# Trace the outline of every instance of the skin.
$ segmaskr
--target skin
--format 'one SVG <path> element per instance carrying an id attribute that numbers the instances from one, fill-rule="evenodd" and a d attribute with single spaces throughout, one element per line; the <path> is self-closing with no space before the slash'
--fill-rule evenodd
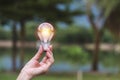
<path id="1" fill-rule="evenodd" d="M 46 54 L 42 60 L 42 61 L 39 62 L 39 60 L 43 52 L 43 49 L 41 45 L 38 51 L 34 57 L 24 66 L 19 75 L 17 78 L 17 80 L 30 80 L 34 77 L 38 75 L 44 74 L 45 73 L 49 70 L 50 66 L 54 63 L 54 59 L 52 51 L 52 46 L 49 46 L 49 47 L 46 52 Z"/>

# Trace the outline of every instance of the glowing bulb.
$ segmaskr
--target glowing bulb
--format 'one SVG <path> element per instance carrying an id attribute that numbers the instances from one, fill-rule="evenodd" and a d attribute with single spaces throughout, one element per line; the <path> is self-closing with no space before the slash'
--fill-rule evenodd
<path id="1" fill-rule="evenodd" d="M 38 32 L 37 32 L 39 37 L 41 41 L 41 45 L 42 45 L 44 50 L 46 51 L 47 49 L 50 44 L 50 42 L 54 34 L 54 30 L 53 26 L 49 23 L 43 23 L 39 25 L 38 28 Z"/>

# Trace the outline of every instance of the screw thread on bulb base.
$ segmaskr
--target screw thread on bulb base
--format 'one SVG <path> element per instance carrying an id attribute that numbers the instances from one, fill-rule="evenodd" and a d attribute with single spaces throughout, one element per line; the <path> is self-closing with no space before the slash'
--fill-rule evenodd
<path id="1" fill-rule="evenodd" d="M 42 48 L 43 46 L 44 51 L 48 51 L 47 50 L 50 44 L 50 42 L 41 42 Z"/>

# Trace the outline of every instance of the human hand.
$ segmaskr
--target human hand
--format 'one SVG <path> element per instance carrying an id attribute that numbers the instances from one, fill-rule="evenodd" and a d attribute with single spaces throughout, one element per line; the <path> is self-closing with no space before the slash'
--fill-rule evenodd
<path id="1" fill-rule="evenodd" d="M 51 45 L 46 52 L 46 54 L 44 58 L 43 58 L 41 62 L 39 62 L 39 60 L 43 52 L 43 49 L 41 45 L 38 51 L 34 57 L 24 66 L 19 75 L 17 79 L 18 80 L 29 80 L 36 76 L 47 72 L 50 67 L 54 62 L 53 54 L 51 50 L 52 50 L 52 49 Z"/>

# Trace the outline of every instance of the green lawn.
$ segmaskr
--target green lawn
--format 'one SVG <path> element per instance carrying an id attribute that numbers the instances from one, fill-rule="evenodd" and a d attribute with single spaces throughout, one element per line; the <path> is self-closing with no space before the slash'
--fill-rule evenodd
<path id="1" fill-rule="evenodd" d="M 83 76 L 83 80 L 120 80 L 120 75 L 118 74 L 84 74 Z"/>
<path id="2" fill-rule="evenodd" d="M 47 75 L 42 75 L 34 78 L 33 80 L 76 80 L 76 76 L 74 75 L 65 75 L 59 74 L 61 75 L 57 74 L 52 75 L 54 74 L 50 75 L 46 74 Z M 18 74 L 14 73 L 0 73 L 0 80 L 16 80 Z"/>
<path id="3" fill-rule="evenodd" d="M 120 80 L 120 75 L 116 74 L 117 75 L 113 74 L 115 75 L 111 74 L 104 74 L 106 75 L 102 74 L 87 74 L 89 73 L 85 74 L 87 73 L 83 74 L 83 80 Z M 59 74 L 61 75 L 57 74 L 53 74 L 55 75 L 43 75 L 35 78 L 32 80 L 77 80 L 77 75 L 75 74 L 71 75 L 67 75 L 63 74 L 65 75 Z M 0 80 L 16 80 L 17 76 L 17 74 L 13 73 L 0 73 Z"/>

